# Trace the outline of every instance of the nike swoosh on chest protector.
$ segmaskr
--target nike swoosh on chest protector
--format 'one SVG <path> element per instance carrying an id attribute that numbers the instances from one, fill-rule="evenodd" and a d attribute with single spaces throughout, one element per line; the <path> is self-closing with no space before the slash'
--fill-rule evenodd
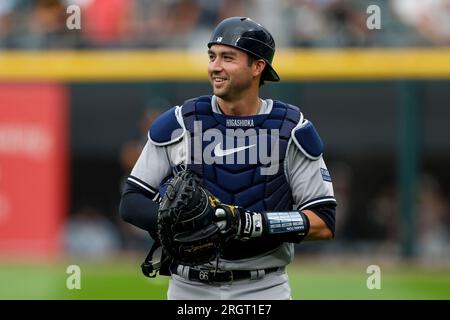
<path id="1" fill-rule="evenodd" d="M 239 152 L 240 151 L 248 149 L 255 146 L 257 144 L 248 145 L 250 146 L 245 146 L 229 149 L 225 149 L 225 150 L 221 148 L 221 143 L 219 143 L 215 146 L 214 150 L 214 154 L 219 157 L 227 156 L 228 155 Z"/>

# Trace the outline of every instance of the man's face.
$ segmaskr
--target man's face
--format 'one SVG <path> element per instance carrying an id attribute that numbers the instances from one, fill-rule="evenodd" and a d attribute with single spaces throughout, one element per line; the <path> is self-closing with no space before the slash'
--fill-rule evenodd
<path id="1" fill-rule="evenodd" d="M 208 71 L 209 79 L 212 85 L 214 95 L 215 95 L 225 100 L 232 100 L 241 97 L 251 85 L 253 79 L 252 68 L 249 64 L 249 56 L 244 52 L 235 48 L 223 45 L 214 45 L 208 50 L 209 60 Z"/>

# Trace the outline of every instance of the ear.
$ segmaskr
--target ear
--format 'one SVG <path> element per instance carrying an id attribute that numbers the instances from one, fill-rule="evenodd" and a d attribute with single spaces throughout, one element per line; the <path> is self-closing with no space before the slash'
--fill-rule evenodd
<path id="1" fill-rule="evenodd" d="M 257 77 L 258 76 L 262 73 L 266 65 L 266 62 L 264 60 L 260 59 L 256 60 L 255 60 L 253 64 L 253 76 Z"/>

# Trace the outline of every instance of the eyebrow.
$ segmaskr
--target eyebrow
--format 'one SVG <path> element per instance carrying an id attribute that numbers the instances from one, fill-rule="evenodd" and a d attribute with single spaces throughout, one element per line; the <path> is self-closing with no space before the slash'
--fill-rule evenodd
<path id="1" fill-rule="evenodd" d="M 230 50 L 224 51 L 217 53 L 210 49 L 208 50 L 208 54 L 221 55 L 228 55 L 237 56 L 237 53 L 233 51 Z"/>

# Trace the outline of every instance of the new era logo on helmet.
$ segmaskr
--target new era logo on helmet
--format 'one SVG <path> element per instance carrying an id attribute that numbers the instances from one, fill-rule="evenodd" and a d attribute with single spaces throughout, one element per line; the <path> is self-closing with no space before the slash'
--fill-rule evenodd
<path id="1" fill-rule="evenodd" d="M 221 42 L 223 38 L 224 37 L 218 37 L 216 41 L 217 42 Z"/>

